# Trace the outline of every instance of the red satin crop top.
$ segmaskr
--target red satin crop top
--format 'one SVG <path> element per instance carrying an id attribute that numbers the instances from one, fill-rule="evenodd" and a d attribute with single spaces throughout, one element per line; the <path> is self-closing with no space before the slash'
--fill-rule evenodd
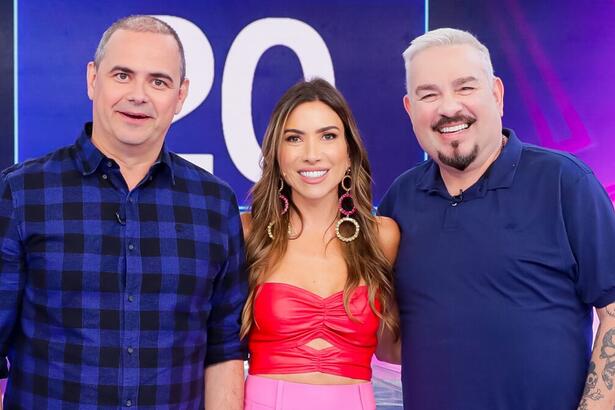
<path id="1" fill-rule="evenodd" d="M 367 286 L 358 286 L 350 297 L 349 308 L 355 320 L 350 319 L 343 306 L 343 292 L 339 292 L 323 298 L 307 290 L 290 284 L 266 282 L 258 286 L 254 306 L 254 324 L 249 337 L 250 363 L 249 374 L 273 374 L 319 372 L 364 380 L 371 380 L 371 360 L 376 348 L 379 319 L 369 306 Z M 314 339 L 323 339 L 332 345 L 321 349 L 313 348 L 307 345 Z M 378 301 L 375 308 L 380 309 Z"/>

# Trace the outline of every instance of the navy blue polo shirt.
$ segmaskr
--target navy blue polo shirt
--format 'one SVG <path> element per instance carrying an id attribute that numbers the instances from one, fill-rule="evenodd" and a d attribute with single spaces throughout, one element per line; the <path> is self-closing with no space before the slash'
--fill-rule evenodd
<path id="1" fill-rule="evenodd" d="M 401 227 L 402 236 L 396 267 L 396 287 L 402 327 L 402 378 L 405 410 L 477 410 L 576 409 L 581 397 L 591 352 L 592 306 L 603 307 L 615 300 L 615 220 L 612 203 L 590 169 L 572 155 L 521 143 L 511 130 L 503 130 L 509 140 L 500 155 L 481 179 L 455 200 L 447 192 L 435 162 L 428 160 L 403 174 L 394 182 L 382 201 L 379 212 L 395 219 Z"/>

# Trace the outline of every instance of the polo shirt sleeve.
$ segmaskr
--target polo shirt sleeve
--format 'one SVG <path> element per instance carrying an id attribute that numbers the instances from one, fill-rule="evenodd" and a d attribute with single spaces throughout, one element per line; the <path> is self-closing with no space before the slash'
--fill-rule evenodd
<path id="1" fill-rule="evenodd" d="M 227 257 L 213 284 L 212 307 L 208 323 L 208 341 L 206 361 L 206 366 L 220 362 L 236 359 L 244 361 L 247 357 L 247 346 L 240 339 L 241 316 L 248 290 L 243 237 L 237 201 L 233 193 L 228 202 L 228 210 L 225 216 L 228 232 Z"/>
<path id="2" fill-rule="evenodd" d="M 562 189 L 563 215 L 569 242 L 577 264 L 576 286 L 577 292 L 583 302 L 601 308 L 615 301 L 615 214 L 612 203 L 603 187 L 591 171 L 589 171 L 567 183 L 564 181 Z"/>
<path id="3" fill-rule="evenodd" d="M 16 324 L 25 281 L 25 272 L 23 260 L 23 255 L 12 191 L 5 173 L 0 176 L 0 378 L 7 376 L 6 356 L 12 341 L 12 334 Z"/>
<path id="4" fill-rule="evenodd" d="M 394 218 L 393 214 L 394 212 L 394 206 L 396 202 L 397 196 L 397 187 L 398 185 L 395 181 L 391 187 L 390 187 L 382 198 L 378 207 L 377 211 L 378 215 Z"/>

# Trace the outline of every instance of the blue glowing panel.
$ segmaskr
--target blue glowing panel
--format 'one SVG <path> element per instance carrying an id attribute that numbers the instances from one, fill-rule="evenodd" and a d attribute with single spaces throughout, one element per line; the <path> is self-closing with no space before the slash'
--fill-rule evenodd
<path id="1" fill-rule="evenodd" d="M 201 163 L 233 186 L 242 202 L 254 180 L 258 178 L 258 146 L 274 104 L 283 91 L 307 74 L 332 79 L 349 101 L 367 145 L 375 176 L 375 198 L 379 198 L 397 175 L 422 159 L 422 153 L 412 137 L 410 124 L 402 106 L 404 90 L 404 72 L 401 54 L 412 37 L 424 32 L 425 1 L 351 1 L 335 0 L 303 2 L 271 1 L 131 1 L 89 2 L 67 0 L 60 2 L 18 1 L 19 67 L 18 142 L 19 160 L 35 157 L 75 140 L 83 123 L 91 118 L 91 105 L 86 94 L 85 69 L 105 28 L 116 19 L 129 14 L 148 14 L 164 16 L 176 27 L 186 44 L 188 71 L 192 86 L 189 103 L 170 130 L 168 141 L 171 149 Z"/>

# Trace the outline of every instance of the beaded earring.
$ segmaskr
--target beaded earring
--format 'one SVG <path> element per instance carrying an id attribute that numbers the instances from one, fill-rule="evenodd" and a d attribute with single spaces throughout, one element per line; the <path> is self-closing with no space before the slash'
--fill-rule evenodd
<path id="1" fill-rule="evenodd" d="M 287 197 L 282 193 L 284 186 L 284 181 L 281 177 L 280 180 L 280 186 L 278 190 L 278 197 L 280 200 L 282 204 L 282 210 L 280 214 L 281 215 L 283 215 L 288 211 L 289 207 L 289 201 Z M 274 238 L 272 231 L 273 225 L 274 227 L 275 221 L 274 223 L 273 221 L 268 224 L 267 229 L 267 233 L 269 237 L 273 240 Z M 290 234 L 290 224 L 289 226 L 289 236 Z"/>
<path id="2" fill-rule="evenodd" d="M 350 174 L 350 170 L 348 170 L 341 182 L 341 187 L 345 192 L 339 199 L 339 212 L 344 216 L 336 222 L 335 232 L 338 239 L 344 242 L 350 242 L 354 240 L 358 237 L 360 229 L 360 225 L 355 219 L 351 217 L 357 210 L 354 203 L 351 193 L 352 181 Z M 346 237 L 340 233 L 340 227 L 347 222 L 353 224 L 355 229 L 353 235 Z M 344 207 L 344 202 L 350 202 L 349 206 Z"/>

